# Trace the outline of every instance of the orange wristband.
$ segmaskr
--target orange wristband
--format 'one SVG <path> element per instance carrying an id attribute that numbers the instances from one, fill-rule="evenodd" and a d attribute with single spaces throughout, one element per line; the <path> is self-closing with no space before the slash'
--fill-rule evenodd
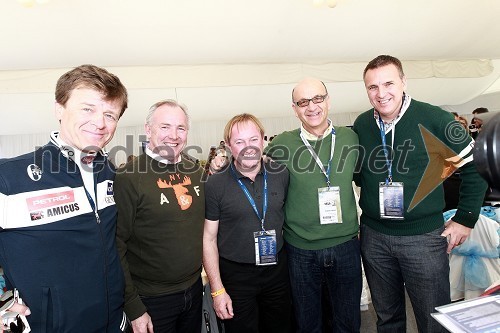
<path id="1" fill-rule="evenodd" d="M 211 293 L 212 298 L 216 297 L 226 292 L 225 289 L 226 288 L 223 288 L 221 289 Z"/>

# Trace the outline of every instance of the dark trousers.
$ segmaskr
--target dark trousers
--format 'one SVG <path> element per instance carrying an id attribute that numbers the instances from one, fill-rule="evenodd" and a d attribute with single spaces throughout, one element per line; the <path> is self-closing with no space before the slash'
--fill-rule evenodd
<path id="1" fill-rule="evenodd" d="M 442 237 L 443 227 L 425 234 L 409 236 L 398 236 L 386 235 L 376 231 L 362 223 L 361 228 L 361 247 L 365 271 L 371 294 L 373 306 L 377 314 L 377 331 L 381 333 L 406 332 L 405 287 L 412 304 L 419 332 L 424 333 L 447 332 L 430 314 L 436 311 L 435 307 L 450 303 L 449 263 L 448 256 L 446 252 L 447 244 L 446 238 Z"/>
<path id="2" fill-rule="evenodd" d="M 151 316 L 154 330 L 155 333 L 199 333 L 201 330 L 202 306 L 202 283 L 200 278 L 195 284 L 183 291 L 177 293 L 151 297 L 141 296 L 141 299 L 147 309 L 148 314 Z"/>
<path id="3" fill-rule="evenodd" d="M 271 332 L 291 332 L 291 296 L 286 254 L 284 248 L 278 255 L 278 265 L 258 266 L 254 264 L 242 264 L 220 258 L 219 266 L 222 281 L 226 290 L 232 301 L 234 316 L 231 320 L 224 320 L 225 329 L 227 333 L 235 332 L 239 333 L 248 332 L 258 332 L 262 333 Z"/>
<path id="4" fill-rule="evenodd" d="M 321 317 L 325 312 L 322 305 L 328 301 L 330 313 L 326 313 L 329 315 L 334 332 L 359 332 L 361 322 L 360 311 L 360 301 L 362 286 L 361 263 L 359 241 L 355 238 L 344 243 L 332 247 L 319 250 L 306 250 L 295 247 L 287 243 L 286 248 L 289 255 L 289 266 L 296 322 L 297 322 L 297 332 L 320 333 L 324 330 L 323 322 L 329 322 Z M 327 297 L 326 301 L 323 297 Z"/>

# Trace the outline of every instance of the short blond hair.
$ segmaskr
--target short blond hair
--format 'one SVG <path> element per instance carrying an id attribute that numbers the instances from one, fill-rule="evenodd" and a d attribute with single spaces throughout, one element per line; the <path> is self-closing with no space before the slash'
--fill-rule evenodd
<path id="1" fill-rule="evenodd" d="M 226 143 L 230 143 L 230 137 L 233 126 L 243 123 L 247 122 L 251 122 L 255 124 L 259 129 L 262 139 L 264 136 L 265 130 L 263 125 L 262 124 L 258 119 L 258 118 L 253 115 L 247 113 L 243 113 L 235 116 L 229 120 L 225 127 L 224 132 L 224 139 Z"/>

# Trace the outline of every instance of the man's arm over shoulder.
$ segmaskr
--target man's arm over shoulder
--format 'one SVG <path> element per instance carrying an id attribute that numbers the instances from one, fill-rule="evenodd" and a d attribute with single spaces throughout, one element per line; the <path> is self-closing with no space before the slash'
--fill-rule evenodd
<path id="1" fill-rule="evenodd" d="M 287 144 L 288 141 L 296 135 L 298 139 L 299 134 L 298 130 L 293 130 L 291 131 L 286 131 L 274 137 L 272 141 L 265 147 L 264 151 L 264 155 L 268 158 L 276 162 L 281 163 L 289 159 L 291 154 L 289 146 Z"/>
<path id="2" fill-rule="evenodd" d="M 359 173 L 361 168 L 361 160 L 364 156 L 363 154 L 364 150 L 360 147 L 358 134 L 354 130 L 354 128 L 342 127 L 338 127 L 338 134 L 343 136 L 342 142 L 344 142 L 344 146 L 340 147 L 341 151 L 341 158 L 344 160 L 353 153 L 355 156 L 355 167 L 353 177 L 354 182 L 359 186 L 360 181 L 360 177 Z"/>

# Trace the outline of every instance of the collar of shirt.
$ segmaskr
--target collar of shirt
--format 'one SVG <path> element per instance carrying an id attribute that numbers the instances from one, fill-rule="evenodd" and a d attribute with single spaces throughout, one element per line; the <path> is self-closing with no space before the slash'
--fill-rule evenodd
<path id="1" fill-rule="evenodd" d="M 97 153 L 86 153 L 80 150 L 69 145 L 61 139 L 58 132 L 52 132 L 51 137 L 52 142 L 57 146 L 58 146 L 64 156 L 74 161 L 79 168 L 81 172 L 90 172 L 93 167 L 93 160 L 97 155 Z M 90 161 L 89 163 L 84 162 L 85 160 Z"/>
<path id="2" fill-rule="evenodd" d="M 246 178 L 246 176 L 241 173 L 235 166 L 234 157 L 231 162 L 233 169 L 234 170 L 237 177 L 238 178 Z M 261 167 L 258 173 L 256 174 L 263 174 L 264 167 L 264 161 L 261 159 L 260 163 Z M 230 168 L 231 167 L 227 168 L 230 169 Z"/>
<path id="3" fill-rule="evenodd" d="M 316 141 L 322 139 L 331 133 L 333 125 L 330 119 L 328 119 L 328 126 L 326 130 L 324 131 L 323 135 L 319 137 L 315 135 L 310 133 L 304 128 L 303 124 L 301 124 L 301 132 L 306 140 L 311 141 Z"/>
<path id="4" fill-rule="evenodd" d="M 81 160 L 90 156 L 94 157 L 98 154 L 88 154 L 80 150 L 69 145 L 62 140 L 59 136 L 59 132 L 53 132 L 51 135 L 51 140 L 61 151 L 64 156 L 69 159 L 73 160 L 78 167 L 82 178 L 83 184 L 87 192 L 90 196 L 95 204 L 96 202 L 96 197 L 94 185 L 94 174 L 93 170 L 94 164 L 93 162 L 89 163 L 85 163 Z M 100 153 L 103 153 L 102 149 Z"/>
<path id="5" fill-rule="evenodd" d="M 411 96 L 405 93 L 404 93 L 402 105 L 397 117 L 390 122 L 388 123 L 384 122 L 385 134 L 389 133 L 395 126 L 403 116 L 408 108 L 410 104 L 411 100 Z M 379 113 L 374 109 L 373 114 L 374 112 L 374 117 L 376 121 L 377 126 L 380 128 L 379 117 Z"/>
<path id="6" fill-rule="evenodd" d="M 181 156 L 178 157 L 177 161 L 174 162 L 170 161 L 167 159 L 158 154 L 154 153 L 148 146 L 146 146 L 145 151 L 146 154 L 152 158 L 163 164 L 167 165 L 168 164 L 175 164 L 180 162 L 181 160 Z"/>

